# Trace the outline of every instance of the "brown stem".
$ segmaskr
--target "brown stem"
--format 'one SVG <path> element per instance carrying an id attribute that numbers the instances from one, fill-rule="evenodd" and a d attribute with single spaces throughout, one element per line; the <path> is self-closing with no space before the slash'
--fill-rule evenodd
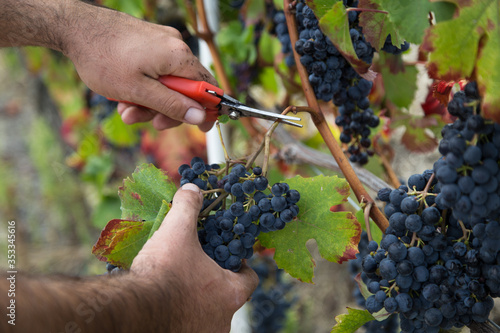
<path id="1" fill-rule="evenodd" d="M 342 172 L 349 183 L 359 202 L 364 199 L 368 204 L 374 202 L 365 189 L 355 173 L 349 162 L 336 141 L 328 125 L 316 99 L 312 88 L 309 82 L 307 71 L 300 62 L 300 57 L 295 50 L 293 50 L 295 61 L 301 80 L 302 85 L 305 95 L 307 101 L 312 110 L 310 113 L 313 121 L 329 149 L 342 171 Z M 292 12 L 291 0 L 284 0 L 284 6 L 287 25 L 292 45 L 294 45 L 298 39 L 297 27 L 294 13 Z M 373 205 L 370 211 L 370 215 L 379 228 L 383 231 L 388 227 L 388 221 L 376 205 Z"/>
<path id="2" fill-rule="evenodd" d="M 203 195 L 213 193 L 217 193 L 222 192 L 225 190 L 218 188 L 220 189 L 216 189 L 206 190 L 201 191 Z"/>
<path id="3" fill-rule="evenodd" d="M 469 325 L 468 326 L 469 328 L 471 333 L 496 333 L 500 331 L 498 329 L 493 327 L 490 323 L 487 322 L 483 323 L 479 323 L 473 322 Z"/>
<path id="4" fill-rule="evenodd" d="M 228 192 L 225 193 L 221 195 L 213 202 L 199 214 L 200 217 L 207 216 L 210 212 L 217 204 L 223 200 L 225 200 L 229 194 Z"/>
<path id="5" fill-rule="evenodd" d="M 388 14 L 388 12 L 386 11 L 374 9 L 364 8 L 349 7 L 351 8 L 346 9 L 346 12 L 354 11 L 359 12 L 375 12 L 379 13 Z"/>
<path id="6" fill-rule="evenodd" d="M 266 177 L 267 177 L 267 173 L 269 158 L 270 152 L 269 154 L 270 148 L 270 143 L 272 134 L 276 128 L 279 124 L 279 122 L 276 122 L 272 124 L 272 125 L 266 133 L 264 141 L 264 157 L 262 170 L 262 174 Z"/>
<path id="7" fill-rule="evenodd" d="M 432 183 L 435 177 L 435 176 L 434 172 L 429 179 L 423 191 L 423 194 L 427 194 Z"/>
<path id="8" fill-rule="evenodd" d="M 218 132 L 220 140 L 223 150 L 225 158 L 226 161 L 230 159 L 227 151 L 225 145 L 223 138 L 223 137 L 220 126 L 220 122 L 218 121 L 216 121 L 216 125 Z"/>
<path id="9" fill-rule="evenodd" d="M 409 245 L 410 247 L 414 246 L 415 242 L 418 240 L 417 233 L 415 232 L 413 232 L 412 238 L 410 243 Z"/>
<path id="10" fill-rule="evenodd" d="M 401 184 L 392 166 L 385 155 L 374 145 L 374 149 L 377 154 L 378 155 L 387 174 L 389 178 L 389 181 L 394 188 L 398 188 Z"/>
<path id="11" fill-rule="evenodd" d="M 226 72 L 225 71 L 218 49 L 214 41 L 214 36 L 209 27 L 205 10 L 203 0 L 196 0 L 196 4 L 198 11 L 198 15 L 202 26 L 203 32 L 198 28 L 196 31 L 197 36 L 205 41 L 207 44 L 211 54 L 215 71 L 222 88 L 226 94 L 231 95 L 233 94 L 230 82 Z"/>

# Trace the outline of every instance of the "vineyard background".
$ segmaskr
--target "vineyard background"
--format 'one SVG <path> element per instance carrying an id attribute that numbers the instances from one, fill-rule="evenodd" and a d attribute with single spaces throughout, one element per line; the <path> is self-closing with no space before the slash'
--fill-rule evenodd
<path id="1" fill-rule="evenodd" d="M 70 62 L 52 51 L 29 48 L 20 50 L 0 50 L 0 217 L 18 222 L 18 265 L 21 270 L 44 274 L 57 273 L 76 275 L 105 274 L 105 265 L 95 259 L 90 250 L 105 222 L 119 215 L 120 204 L 116 191 L 122 179 L 131 174 L 137 164 L 151 161 L 173 174 L 178 165 L 190 160 L 192 156 L 205 156 L 205 136 L 196 129 L 187 126 L 157 134 L 145 125 L 131 131 L 114 122 L 104 131 L 99 114 L 104 110 L 89 110 L 85 104 L 86 89 L 79 80 Z M 308 243 L 316 262 L 314 285 L 289 279 L 294 284 L 293 295 L 297 300 L 289 313 L 286 332 L 329 332 L 335 323 L 335 316 L 345 312 L 346 305 L 359 309 L 352 296 L 354 285 L 345 263 L 340 265 L 327 262 L 318 255 L 314 241 Z M 391 150 L 387 156 L 394 172 L 403 182 L 410 175 L 431 167 L 437 158 L 435 137 L 425 142 L 433 147 L 425 152 L 410 151 L 413 143 L 403 139 L 407 126 L 391 126 L 381 139 L 385 148 Z M 272 159 L 271 178 L 276 181 L 298 173 L 309 177 L 319 172 L 331 175 L 334 171 L 322 167 L 287 165 L 283 159 Z M 109 0 L 106 4 L 138 16 L 152 16 L 151 1 L 126 0 L 120 2 Z M 230 122 L 227 127 L 233 145 L 230 150 L 251 152 L 254 146 L 245 144 L 250 134 L 240 123 Z M 397 109 L 420 118 L 423 114 L 421 105 L 425 100 L 430 81 L 424 77 L 417 77 L 421 88 L 410 107 Z M 292 130 L 294 137 L 312 147 L 323 150 L 312 124 L 306 123 L 305 130 Z M 382 159 L 375 156 L 365 168 L 389 183 Z M 171 13 L 173 4 L 159 1 L 156 13 L 165 23 L 173 19 L 164 13 Z M 500 311 L 497 305 L 489 318 L 500 323 Z M 296 94 L 292 98 L 295 105 L 306 105 L 305 100 Z M 6 248 L 5 227 L 0 232 L 0 245 Z M 177 149 L 172 149 L 171 140 L 180 137 L 189 138 L 176 143 Z M 412 47 L 412 54 L 405 56 L 407 61 L 414 61 L 417 50 Z M 273 156 L 279 156 L 279 145 L 275 146 Z M 332 115 L 327 115 L 330 126 L 334 126 Z M 4 261 L 6 251 L 1 251 L 0 260 Z M 356 210 L 346 204 L 342 209 Z M 334 134 L 338 137 L 339 131 L 333 127 Z M 255 93 L 264 93 L 261 86 Z"/>

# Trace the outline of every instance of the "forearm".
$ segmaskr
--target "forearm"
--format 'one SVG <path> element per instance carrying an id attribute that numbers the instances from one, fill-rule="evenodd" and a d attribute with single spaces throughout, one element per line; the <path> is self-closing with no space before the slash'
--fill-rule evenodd
<path id="1" fill-rule="evenodd" d="M 5 332 L 11 331 L 16 332 L 118 332 L 122 333 L 135 332 L 189 332 L 188 328 L 181 326 L 186 324 L 190 321 L 183 317 L 183 297 L 179 293 L 174 277 L 168 279 L 168 288 L 159 286 L 147 281 L 141 276 L 125 273 L 121 275 L 112 275 L 89 278 L 49 277 L 38 277 L 34 278 L 18 275 L 16 282 L 15 298 L 16 311 L 15 326 L 9 325 L 4 317 L 0 324 L 0 331 Z M 1 299 L 5 299 L 9 288 L 7 279 L 3 277 L 0 282 L 0 291 Z M 1 304 L 4 309 L 9 304 Z"/>
<path id="2" fill-rule="evenodd" d="M 96 7 L 88 3 L 76 0 L 0 0 L 0 47 L 25 46 L 41 46 L 46 47 L 66 53 L 70 47 L 69 44 L 73 42 L 75 38 L 83 39 L 88 30 L 88 26 L 93 25 L 98 21 L 98 17 L 103 10 L 107 11 L 111 9 Z"/>

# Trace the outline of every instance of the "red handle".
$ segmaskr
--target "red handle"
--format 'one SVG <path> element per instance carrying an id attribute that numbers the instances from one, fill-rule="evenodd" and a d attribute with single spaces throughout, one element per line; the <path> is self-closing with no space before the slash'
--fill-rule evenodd
<path id="1" fill-rule="evenodd" d="M 197 81 L 175 76 L 168 75 L 166 76 L 161 76 L 158 80 L 167 87 L 184 95 L 198 102 L 208 109 L 218 109 L 221 100 L 222 99 L 207 92 L 209 90 L 216 92 L 219 96 L 224 96 L 224 91 L 217 87 L 204 81 Z"/>
<path id="2" fill-rule="evenodd" d="M 216 92 L 219 96 L 224 96 L 224 91 L 217 87 L 204 81 L 197 81 L 175 76 L 167 75 L 159 77 L 158 81 L 167 87 L 184 95 L 198 102 L 206 108 L 206 121 L 216 121 L 219 115 L 219 106 L 221 99 L 218 97 L 207 92 L 209 90 Z M 125 102 L 129 104 L 137 105 L 137 104 L 125 101 L 121 101 L 110 98 L 107 99 L 119 102 Z"/>

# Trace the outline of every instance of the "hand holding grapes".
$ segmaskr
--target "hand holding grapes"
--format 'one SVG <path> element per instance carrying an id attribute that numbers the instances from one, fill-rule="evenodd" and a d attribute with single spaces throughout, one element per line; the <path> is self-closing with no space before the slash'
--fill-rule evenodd
<path id="1" fill-rule="evenodd" d="M 198 238 L 196 227 L 198 214 L 203 204 L 203 197 L 198 187 L 193 184 L 185 184 L 176 194 L 173 199 L 172 207 L 159 229 L 145 245 L 134 260 L 131 269 L 132 274 L 139 275 L 138 280 L 150 280 L 168 289 L 173 286 L 165 283 L 165 276 L 173 274 L 177 282 L 178 292 L 183 296 L 177 305 L 181 312 L 196 312 L 199 320 L 191 321 L 189 331 L 195 332 L 217 332 L 228 331 L 233 313 L 244 304 L 258 284 L 258 279 L 256 273 L 244 263 L 238 274 L 222 268 L 203 251 Z"/>

